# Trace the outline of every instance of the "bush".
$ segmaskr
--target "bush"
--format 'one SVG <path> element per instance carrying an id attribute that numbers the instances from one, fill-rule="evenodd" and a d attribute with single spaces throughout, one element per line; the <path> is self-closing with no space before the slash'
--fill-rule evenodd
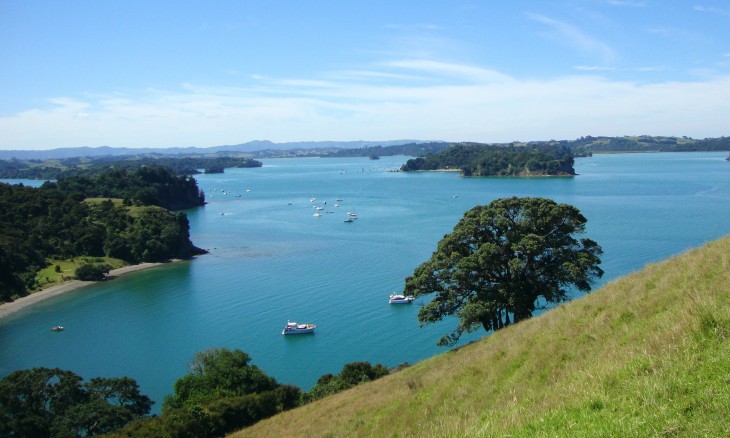
<path id="1" fill-rule="evenodd" d="M 105 277 L 113 267 L 111 265 L 103 263 L 104 264 L 85 264 L 81 266 L 75 270 L 75 275 L 79 280 L 88 281 L 101 281 L 107 278 Z"/>

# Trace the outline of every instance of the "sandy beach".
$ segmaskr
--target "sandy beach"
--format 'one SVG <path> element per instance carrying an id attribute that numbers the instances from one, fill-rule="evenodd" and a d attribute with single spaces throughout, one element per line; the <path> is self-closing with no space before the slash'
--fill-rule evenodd
<path id="1" fill-rule="evenodd" d="M 96 283 L 92 281 L 71 280 L 61 284 L 57 285 L 38 291 L 9 303 L 0 304 L 0 318 L 4 317 L 32 305 L 52 297 Z M 142 263 L 142 264 L 126 266 L 121 268 L 110 270 L 108 278 L 116 277 L 128 273 L 161 265 L 164 263 Z"/>

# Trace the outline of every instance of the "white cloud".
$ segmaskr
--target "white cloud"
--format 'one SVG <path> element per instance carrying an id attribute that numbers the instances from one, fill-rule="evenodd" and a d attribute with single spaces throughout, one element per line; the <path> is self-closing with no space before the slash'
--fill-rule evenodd
<path id="1" fill-rule="evenodd" d="M 49 99 L 50 108 L 28 110 L 0 118 L 0 149 L 43 149 L 57 147 L 110 145 L 135 147 L 208 146 L 239 143 L 255 139 L 278 141 L 416 138 L 494 142 L 518 140 L 569 139 L 585 135 L 614 135 L 647 134 L 704 137 L 728 135 L 725 118 L 730 112 L 730 76 L 708 78 L 691 82 L 634 83 L 597 76 L 604 68 L 582 67 L 579 74 L 544 80 L 523 80 L 480 67 L 427 60 L 391 61 L 363 74 L 329 72 L 322 78 L 260 78 L 242 87 L 222 87 L 185 84 L 174 90 L 145 90 L 135 94 L 90 95 Z"/>

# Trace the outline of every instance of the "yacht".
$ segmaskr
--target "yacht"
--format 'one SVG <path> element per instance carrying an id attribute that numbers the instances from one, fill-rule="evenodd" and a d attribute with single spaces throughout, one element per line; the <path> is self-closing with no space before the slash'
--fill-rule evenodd
<path id="1" fill-rule="evenodd" d="M 283 335 L 289 335 L 302 334 L 313 333 L 317 326 L 312 324 L 299 324 L 295 322 L 287 322 L 287 323 L 282 332 Z"/>
<path id="2" fill-rule="evenodd" d="M 389 304 L 410 304 L 414 299 L 415 301 L 415 297 L 411 296 L 407 296 L 393 292 L 393 293 L 390 294 L 389 300 Z"/>

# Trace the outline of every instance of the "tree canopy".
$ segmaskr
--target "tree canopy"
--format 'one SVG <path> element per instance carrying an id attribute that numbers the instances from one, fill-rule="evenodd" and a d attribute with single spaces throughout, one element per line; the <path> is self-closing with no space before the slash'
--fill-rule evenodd
<path id="1" fill-rule="evenodd" d="M 482 326 L 486 331 L 499 329 L 511 323 L 531 317 L 540 303 L 556 303 L 568 300 L 571 287 L 583 292 L 590 292 L 592 280 L 604 275 L 599 266 L 602 249 L 595 241 L 585 238 L 577 239 L 574 235 L 584 233 L 587 220 L 576 207 L 543 198 L 512 198 L 496 199 L 489 204 L 475 207 L 467 211 L 451 233 L 444 236 L 430 259 L 416 268 L 412 276 L 405 278 L 405 293 L 420 296 L 434 295 L 434 299 L 419 309 L 418 319 L 421 324 L 433 323 L 453 314 L 461 320 L 453 332 L 441 338 L 438 345 L 454 345 L 463 332 L 471 332 Z"/>
<path id="2" fill-rule="evenodd" d="M 35 369 L 14 371 L 0 381 L 0 436 L 36 437 L 51 436 L 90 436 L 112 432 L 133 420 L 145 417 L 150 411 L 153 402 L 146 396 L 139 393 L 139 387 L 134 380 L 126 377 L 120 378 L 94 378 L 84 384 L 82 378 L 72 372 L 55 368 L 33 368 Z"/>

